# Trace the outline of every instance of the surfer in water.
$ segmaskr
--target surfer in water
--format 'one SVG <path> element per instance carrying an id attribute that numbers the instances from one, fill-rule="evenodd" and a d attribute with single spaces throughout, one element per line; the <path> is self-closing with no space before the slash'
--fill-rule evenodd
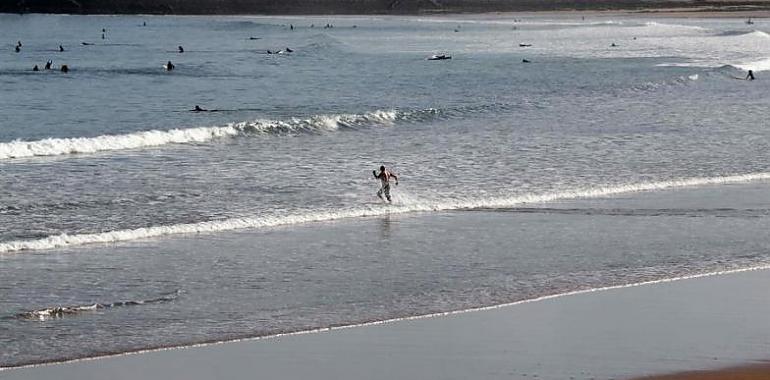
<path id="1" fill-rule="evenodd" d="M 752 70 L 748 70 L 748 73 L 745 79 L 746 80 L 754 80 L 755 78 Z"/>
<path id="2" fill-rule="evenodd" d="M 377 196 L 381 199 L 386 200 L 383 197 L 383 193 L 388 202 L 392 202 L 390 191 L 390 179 L 393 178 L 397 187 L 398 183 L 398 176 L 395 174 L 387 170 L 384 166 L 380 166 L 380 172 L 373 171 L 373 176 L 381 181 L 381 187 L 377 193 Z"/>

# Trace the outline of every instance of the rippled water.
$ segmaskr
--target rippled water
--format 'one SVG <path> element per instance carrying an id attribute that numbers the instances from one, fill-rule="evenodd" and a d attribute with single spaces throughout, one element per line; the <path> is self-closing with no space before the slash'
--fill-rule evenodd
<path id="1" fill-rule="evenodd" d="M 734 184 L 769 179 L 770 135 L 766 120 L 770 38 L 762 22 L 625 18 L 505 17 L 295 17 L 289 18 L 0 15 L 0 30 L 7 40 L 0 56 L 0 99 L 5 113 L 0 121 L 0 342 L 0 367 L 162 346 L 257 335 L 490 304 L 568 290 L 754 264 L 767 259 L 766 226 L 767 198 L 761 190 L 750 194 L 758 204 L 721 210 L 708 201 L 691 208 L 647 206 L 617 211 L 601 206 L 548 213 L 515 207 L 581 198 L 704 186 L 731 189 Z M 401 178 L 392 207 L 380 204 L 370 172 L 384 162 Z M 643 257 L 619 255 L 620 243 L 605 245 L 594 223 L 613 229 L 613 240 L 628 234 Z M 725 249 L 722 220 L 747 235 L 735 234 L 734 249 Z M 746 69 L 755 70 L 758 81 L 742 81 Z M 452 60 L 427 61 L 432 54 L 451 54 Z M 55 70 L 30 71 L 51 59 Z M 628 218 L 628 225 L 605 222 L 607 217 Z M 696 217 L 695 225 L 678 226 L 682 217 Z M 189 113 L 196 104 L 218 112 Z M 171 59 L 177 69 L 168 73 L 160 66 Z M 573 238 L 584 234 L 593 238 L 576 245 Z M 692 246 L 679 249 L 677 243 L 692 239 Z M 71 68 L 66 75 L 56 70 L 63 63 Z M 543 255 L 560 252 L 555 263 Z M 289 47 L 293 53 L 266 54 Z M 688 233 L 666 232 L 675 225 Z M 569 234 L 573 222 L 584 229 Z M 653 227 L 662 214 L 662 231 Z M 575 245 L 584 253 L 569 255 Z"/>

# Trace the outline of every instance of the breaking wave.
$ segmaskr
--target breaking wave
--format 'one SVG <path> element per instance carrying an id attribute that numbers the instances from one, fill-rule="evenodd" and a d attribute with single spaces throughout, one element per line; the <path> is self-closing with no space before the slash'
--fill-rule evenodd
<path id="1" fill-rule="evenodd" d="M 458 106 L 453 108 L 441 109 L 430 108 L 415 110 L 378 110 L 361 114 L 340 114 L 318 115 L 305 118 L 291 118 L 283 120 L 260 120 L 232 123 L 222 126 L 182 128 L 167 130 L 152 130 L 121 134 L 91 137 L 53 138 L 31 141 L 18 140 L 7 142 L 0 142 L 0 160 L 6 159 L 92 153 L 147 148 L 175 144 L 203 143 L 222 138 L 255 135 L 289 135 L 305 133 L 324 133 L 347 129 L 354 129 L 383 126 L 392 126 L 398 123 L 413 123 L 441 119 L 450 119 L 483 112 L 506 112 L 519 107 L 537 107 L 537 104 L 524 100 L 519 104 L 508 104 L 498 103 Z"/>
<path id="2" fill-rule="evenodd" d="M 762 58 L 762 59 L 733 64 L 729 65 L 745 71 L 747 70 L 760 71 L 766 71 L 770 70 L 770 58 Z"/>
<path id="3" fill-rule="evenodd" d="M 700 26 L 692 25 L 674 24 L 657 22 L 653 21 L 643 23 L 646 27 L 655 29 L 663 31 L 674 30 L 682 30 L 703 31 L 707 31 L 710 29 Z"/>
<path id="4" fill-rule="evenodd" d="M 29 311 L 18 314 L 14 317 L 18 319 L 39 320 L 45 320 L 61 318 L 72 315 L 76 315 L 88 312 L 92 312 L 101 309 L 109 309 L 113 308 L 170 302 L 176 299 L 180 292 L 179 289 L 173 292 L 159 297 L 145 300 L 138 300 L 120 301 L 109 303 L 97 303 L 85 305 L 71 306 L 59 306 Z"/>
<path id="5" fill-rule="evenodd" d="M 149 227 L 84 234 L 60 234 L 39 239 L 11 241 L 0 243 L 0 253 L 42 250 L 81 245 L 113 243 L 172 235 L 209 233 L 242 229 L 273 227 L 350 218 L 378 216 L 388 214 L 486 208 L 509 208 L 532 203 L 540 203 L 561 200 L 609 196 L 624 193 L 663 190 L 675 188 L 748 182 L 762 180 L 770 180 L 770 172 L 702 178 L 691 178 L 666 181 L 629 184 L 537 194 L 528 194 L 509 197 L 499 197 L 464 199 L 450 199 L 439 201 L 413 201 L 387 206 L 372 206 L 338 210 L 332 209 L 276 215 L 268 215 L 182 224 Z"/>
<path id="6" fill-rule="evenodd" d="M 16 141 L 0 143 L 0 159 L 6 159 L 39 156 L 49 156 L 90 153 L 154 147 L 170 144 L 207 142 L 216 139 L 243 135 L 260 134 L 320 133 L 345 128 L 355 128 L 367 126 L 388 125 L 398 121 L 430 116 L 438 112 L 433 109 L 415 111 L 379 110 L 363 114 L 318 115 L 307 118 L 293 118 L 286 120 L 259 120 L 248 122 L 231 123 L 225 126 L 204 127 L 180 129 L 143 131 L 119 135 L 105 135 L 94 137 L 64 138 L 51 138 L 34 141 Z"/>
<path id="7" fill-rule="evenodd" d="M 739 70 L 743 72 L 744 75 L 747 70 L 752 70 L 757 72 L 770 70 L 770 57 L 768 58 L 764 58 L 753 60 L 727 64 L 722 62 L 710 61 L 677 62 L 655 64 L 659 67 L 688 67 L 704 69 L 710 69 L 727 71 L 734 70 Z"/>

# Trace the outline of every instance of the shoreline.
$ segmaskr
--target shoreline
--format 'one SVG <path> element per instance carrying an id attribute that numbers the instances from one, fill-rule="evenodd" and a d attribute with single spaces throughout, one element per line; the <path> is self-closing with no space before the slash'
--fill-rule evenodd
<path id="1" fill-rule="evenodd" d="M 402 317 L 314 329 L 288 332 L 258 336 L 247 336 L 238 338 L 197 343 L 148 348 L 134 351 L 118 352 L 101 355 L 0 367 L 0 375 L 9 371 L 21 370 L 72 364 L 110 359 L 117 359 L 129 356 L 151 354 L 168 351 L 185 350 L 196 348 L 206 348 L 237 343 L 245 343 L 266 341 L 288 337 L 297 337 L 307 335 L 332 332 L 350 329 L 357 329 L 403 322 L 427 320 L 473 313 L 480 313 L 569 297 L 626 289 L 651 286 L 686 281 L 764 271 L 770 271 L 770 264 L 757 266 L 696 274 L 685 276 L 585 289 L 559 293 L 495 305 Z M 676 374 L 636 378 L 632 380 L 689 380 L 690 376 L 712 372 L 708 371 L 689 371 Z M 765 366 L 732 367 L 714 372 L 730 374 L 739 371 L 747 370 L 751 372 L 770 368 L 770 362 Z M 686 376 L 684 377 L 667 377 L 669 376 Z"/>
<path id="2" fill-rule="evenodd" d="M 770 360 L 765 362 L 753 363 L 742 366 L 737 366 L 714 370 L 701 370 L 681 372 L 669 374 L 640 377 L 631 380 L 766 380 L 770 375 Z"/>
<path id="3" fill-rule="evenodd" d="M 279 340 L 285 338 L 384 325 L 392 325 L 410 321 L 435 320 L 470 314 L 477 311 L 494 313 L 507 306 L 520 306 L 525 309 L 558 299 L 568 303 L 579 296 L 600 293 L 611 293 L 615 290 L 631 292 L 655 284 L 680 283 L 695 279 L 762 270 L 770 270 L 770 261 L 750 261 L 742 265 L 693 267 L 685 272 L 670 272 L 661 276 L 635 276 L 592 284 L 584 282 L 580 285 L 502 299 L 498 302 L 482 303 L 440 312 L 424 309 L 420 311 L 377 316 L 373 315 L 327 324 L 318 324 L 299 329 L 287 326 L 283 329 L 261 334 L 244 330 L 242 334 L 218 337 L 210 340 L 169 340 L 140 348 L 117 349 L 112 351 L 102 348 L 85 355 L 72 352 L 52 360 L 36 360 L 32 357 L 7 363 L 0 370 L 46 367 L 63 363 L 67 365 L 99 359 L 114 359 L 142 354 L 153 355 L 182 348 L 203 348 L 229 344 Z M 397 243 L 409 240 L 411 235 L 407 234 L 398 239 L 400 226 L 430 226 L 447 231 L 450 226 L 474 224 L 486 219 L 491 225 L 502 226 L 500 231 L 506 231 L 504 220 L 518 226 L 537 226 L 545 222 L 557 229 L 572 223 L 589 220 L 592 229 L 599 228 L 610 234 L 603 223 L 610 222 L 614 225 L 625 225 L 624 219 L 633 221 L 631 225 L 646 231 L 645 224 L 650 223 L 657 225 L 660 221 L 644 221 L 635 216 L 611 213 L 568 214 L 570 221 L 546 208 L 544 214 L 527 212 L 521 213 L 477 211 L 458 211 L 433 217 L 429 215 L 415 216 L 382 224 L 375 219 L 335 224 L 284 229 L 285 236 L 300 242 L 326 230 L 345 236 L 352 227 L 357 235 L 362 229 L 375 233 L 374 240 L 384 237 Z M 620 209 L 644 209 L 651 204 L 663 209 L 678 207 L 698 210 L 703 203 L 719 209 L 751 207 L 758 195 L 766 191 L 767 183 L 762 181 L 736 185 L 733 189 L 707 187 L 679 191 L 673 188 L 663 192 L 636 193 L 630 196 L 571 200 L 556 203 L 554 210 L 583 208 L 587 210 Z M 206 235 L 198 238 L 181 237 L 147 245 L 147 249 L 173 252 L 172 248 L 180 244 L 180 249 L 187 251 L 190 244 L 205 250 L 207 246 L 239 252 L 236 247 L 250 247 L 256 240 L 266 244 L 265 234 L 257 232 L 233 232 L 210 242 Z M 736 204 L 731 200 L 717 200 L 725 190 L 739 194 L 743 202 Z M 112 252 L 113 248 L 94 247 L 84 256 L 90 256 L 103 250 Z M 129 248 L 134 255 L 139 255 L 143 248 L 141 244 Z M 564 252 L 554 240 L 553 252 Z M 682 216 L 674 212 L 671 216 L 676 220 Z M 674 237 L 667 237 L 665 241 L 679 241 Z M 486 229 L 487 233 L 494 237 L 494 230 Z M 570 246 L 575 243 L 575 239 L 567 239 Z M 271 237 L 281 243 L 280 235 Z M 222 245 L 222 238 L 232 243 Z M 410 251 L 409 244 L 401 246 Z M 658 234 L 651 230 L 653 237 Z M 525 244 L 521 248 L 528 251 Z M 638 253 L 646 252 L 642 248 Z"/>
<path id="4" fill-rule="evenodd" d="M 494 306 L 480 313 L 455 312 L 435 318 L 415 317 L 387 322 L 375 322 L 359 326 L 349 326 L 231 342 L 117 355 L 59 363 L 4 369 L 0 374 L 1 378 L 22 380 L 53 377 L 68 379 L 111 377 L 115 379 L 150 378 L 175 374 L 192 380 L 216 377 L 239 377 L 259 372 L 270 378 L 306 378 L 311 375 L 319 379 L 354 379 L 365 373 L 375 380 L 403 376 L 411 378 L 553 379 L 578 378 L 653 380 L 691 380 L 764 379 L 768 368 L 763 359 L 747 354 L 766 344 L 763 339 L 770 331 L 757 323 L 770 303 L 755 304 L 762 297 L 744 292 L 769 283 L 770 267 L 679 280 L 664 280 L 652 286 L 635 285 L 602 291 L 588 290 L 571 297 L 547 297 L 540 302 L 526 301 L 512 307 Z M 746 324 L 736 323 L 745 316 L 740 311 L 757 310 Z M 723 339 L 739 331 L 738 339 L 725 347 Z M 739 337 L 759 333 L 758 342 L 746 342 Z M 713 302 L 726 301 L 725 310 L 713 310 Z M 723 325 L 731 327 L 723 331 L 710 328 Z M 685 347 L 698 348 L 689 353 Z"/>

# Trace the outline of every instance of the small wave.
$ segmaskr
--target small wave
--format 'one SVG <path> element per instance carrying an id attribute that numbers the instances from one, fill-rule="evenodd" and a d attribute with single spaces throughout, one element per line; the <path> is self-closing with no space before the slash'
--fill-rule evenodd
<path id="1" fill-rule="evenodd" d="M 725 66 L 719 63 L 702 61 L 693 61 L 691 62 L 674 62 L 660 63 L 655 65 L 658 67 L 683 67 L 704 68 L 717 68 Z"/>
<path id="2" fill-rule="evenodd" d="M 699 79 L 699 74 L 694 74 L 686 76 L 680 76 L 675 78 L 663 81 L 657 82 L 648 82 L 637 85 L 630 88 L 631 91 L 644 92 L 653 91 L 662 88 L 685 85 L 692 81 L 695 81 Z"/>
<path id="3" fill-rule="evenodd" d="M 38 156 L 49 156 L 90 153 L 154 147 L 170 144 L 207 142 L 216 139 L 251 134 L 266 134 L 317 133 L 337 130 L 341 128 L 354 128 L 371 125 L 387 125 L 397 121 L 423 117 L 435 113 L 433 109 L 416 111 L 379 110 L 363 114 L 318 115 L 307 118 L 293 118 L 286 120 L 260 120 L 249 122 L 232 123 L 225 126 L 204 127 L 180 129 L 144 131 L 119 135 L 105 135 L 94 137 L 60 138 L 51 138 L 34 141 L 15 141 L 0 143 L 0 159 L 20 158 Z"/>
<path id="4" fill-rule="evenodd" d="M 726 208 L 704 209 L 677 209 L 673 208 L 653 209 L 613 208 L 609 209 L 601 208 L 560 208 L 538 207 L 517 207 L 515 208 L 499 208 L 495 209 L 481 208 L 475 209 L 472 211 L 489 211 L 515 213 L 530 214 L 550 214 L 573 215 L 590 215 L 636 217 L 687 217 L 691 218 L 706 217 L 729 218 L 757 218 L 770 216 L 770 209 L 738 209 Z"/>
<path id="5" fill-rule="evenodd" d="M 355 129 L 379 126 L 391 126 L 399 122 L 414 123 L 440 119 L 449 119 L 463 117 L 472 114 L 488 112 L 506 112 L 519 107 L 538 107 L 532 102 L 526 100 L 519 104 L 509 104 L 497 103 L 459 106 L 443 109 L 430 108 L 414 110 L 377 110 L 361 114 L 335 114 L 317 115 L 305 118 L 291 118 L 283 120 L 260 120 L 232 123 L 222 126 L 182 128 L 167 130 L 153 130 L 113 135 L 105 135 L 93 137 L 51 138 L 33 141 L 18 140 L 7 142 L 0 142 L 0 160 L 41 156 L 52 156 L 76 154 L 87 154 L 108 151 L 115 151 L 156 147 L 172 144 L 203 143 L 222 138 L 253 135 L 288 135 L 304 133 L 324 133 L 347 129 Z"/>
<path id="6" fill-rule="evenodd" d="M 754 30 L 740 35 L 743 36 L 750 37 L 761 38 L 765 39 L 770 38 L 770 34 L 767 33 L 763 31 L 758 30 Z"/>
<path id="7" fill-rule="evenodd" d="M 16 369 L 31 368 L 68 363 L 75 363 L 110 358 L 115 358 L 133 355 L 182 349 L 199 348 L 241 342 L 251 342 L 295 336 L 299 336 L 358 328 L 384 325 L 401 322 L 436 318 L 508 308 L 562 298 L 603 292 L 693 280 L 744 273 L 770 270 L 770 264 L 765 263 L 754 266 L 706 272 L 635 282 L 580 289 L 557 293 L 492 305 L 399 317 L 301 330 L 217 340 L 206 341 L 197 343 L 152 347 L 130 351 L 112 353 L 53 361 L 24 364 L 5 367 L 0 367 L 0 371 Z"/>
<path id="8" fill-rule="evenodd" d="M 629 184 L 538 194 L 528 194 L 510 197 L 499 197 L 447 200 L 436 202 L 417 201 L 389 206 L 374 206 L 341 210 L 328 210 L 300 213 L 238 218 L 185 224 L 159 226 L 95 233 L 70 235 L 64 234 L 49 236 L 41 239 L 12 241 L 0 243 L 0 253 L 43 250 L 65 247 L 93 244 L 105 244 L 174 235 L 209 233 L 234 230 L 273 227 L 360 217 L 369 217 L 389 214 L 487 208 L 508 208 L 526 204 L 550 202 L 560 200 L 603 197 L 625 193 L 662 190 L 685 187 L 739 183 L 762 180 L 770 180 L 770 172 L 727 176 L 683 179 L 666 181 Z"/>
<path id="9" fill-rule="evenodd" d="M 101 309 L 108 309 L 120 307 L 132 306 L 170 302 L 176 299 L 180 292 L 179 289 L 171 293 L 155 298 L 143 300 L 138 300 L 120 301 L 109 303 L 96 303 L 87 305 L 71 306 L 59 306 L 29 311 L 18 314 L 14 317 L 18 319 L 39 320 L 43 321 L 45 320 L 61 318 L 72 315 L 76 315 Z"/>
<path id="10" fill-rule="evenodd" d="M 766 71 L 770 70 L 770 58 L 763 58 L 761 59 L 733 64 L 729 65 L 745 71 L 748 70 L 752 70 L 756 72 L 762 71 Z"/>
<path id="11" fill-rule="evenodd" d="M 673 24 L 663 23 L 653 21 L 645 22 L 645 26 L 648 27 L 658 29 L 681 29 L 699 31 L 707 31 L 708 29 L 704 27 L 692 25 Z"/>
<path id="12" fill-rule="evenodd" d="M 720 37 L 737 37 L 741 36 L 752 37 L 769 38 L 770 34 L 762 31 L 756 30 L 749 31 L 743 30 L 732 30 L 726 31 L 720 33 L 715 36 Z"/>
<path id="13" fill-rule="evenodd" d="M 678 62 L 662 63 L 655 65 L 659 67 L 688 67 L 704 69 L 727 70 L 727 71 L 734 70 L 741 70 L 745 73 L 748 69 L 757 72 L 770 70 L 770 58 L 763 58 L 757 60 L 747 61 L 736 63 L 732 63 L 726 64 L 721 62 L 711 61 Z"/>

